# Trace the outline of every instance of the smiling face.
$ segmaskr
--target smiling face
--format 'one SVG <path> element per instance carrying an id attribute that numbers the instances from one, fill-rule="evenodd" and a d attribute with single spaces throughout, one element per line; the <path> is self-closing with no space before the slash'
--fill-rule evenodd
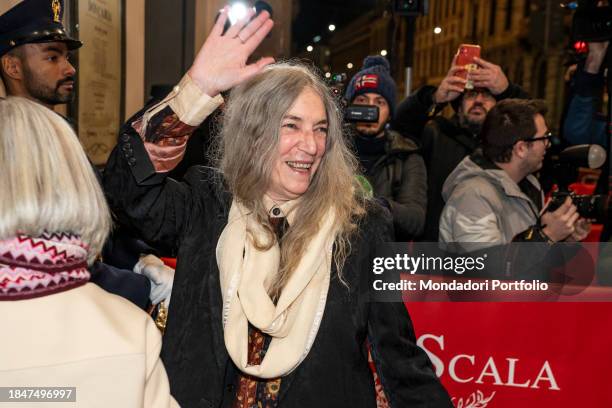
<path id="1" fill-rule="evenodd" d="M 327 129 L 327 119 L 326 110 L 322 99 L 312 88 L 305 88 L 299 95 L 283 117 L 280 125 L 278 149 L 275 158 L 267 194 L 272 200 L 279 202 L 296 199 L 306 192 L 317 170 L 326 149 Z"/>

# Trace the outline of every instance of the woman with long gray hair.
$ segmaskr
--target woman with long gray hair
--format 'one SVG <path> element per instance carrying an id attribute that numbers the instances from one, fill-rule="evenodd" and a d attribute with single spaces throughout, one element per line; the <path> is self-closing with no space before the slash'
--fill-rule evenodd
<path id="1" fill-rule="evenodd" d="M 393 407 L 417 406 L 440 407 L 452 406 L 425 353 L 416 346 L 413 328 L 403 303 L 368 303 L 369 268 L 375 244 L 391 240 L 389 215 L 363 195 L 354 178 L 356 163 L 344 140 L 339 111 L 329 90 L 318 76 L 300 64 L 283 63 L 271 65 L 268 58 L 247 66 L 245 60 L 273 26 L 265 12 L 247 24 L 248 18 L 223 33 L 223 13 L 188 73 L 162 103 L 144 110 L 127 122 L 105 171 L 105 190 L 118 217 L 149 240 L 175 247 L 179 256 L 162 355 L 168 370 L 173 394 L 184 407 L 376 407 L 374 382 L 367 360 L 366 339 L 369 343 L 387 398 Z M 192 168 L 181 182 L 167 178 L 165 174 L 181 160 L 187 140 L 194 128 L 223 102 L 218 93 L 231 88 L 217 145 L 218 168 Z"/>

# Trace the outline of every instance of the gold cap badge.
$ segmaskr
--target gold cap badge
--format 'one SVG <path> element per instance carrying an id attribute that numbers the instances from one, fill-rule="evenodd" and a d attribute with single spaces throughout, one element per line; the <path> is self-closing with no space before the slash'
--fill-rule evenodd
<path id="1" fill-rule="evenodd" d="M 61 7 L 60 1 L 58 0 L 53 0 L 51 5 L 53 13 L 53 21 L 60 24 Z"/>

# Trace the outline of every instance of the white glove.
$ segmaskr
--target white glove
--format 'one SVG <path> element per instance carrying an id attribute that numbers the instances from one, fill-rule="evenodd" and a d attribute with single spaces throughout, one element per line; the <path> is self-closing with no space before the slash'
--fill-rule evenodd
<path id="1" fill-rule="evenodd" d="M 165 265 L 161 259 L 153 255 L 149 254 L 141 257 L 139 261 L 134 268 L 134 272 L 146 276 L 151 282 L 150 300 L 153 304 L 157 304 L 165 300 L 166 306 L 169 306 L 172 289 L 175 270 Z"/>

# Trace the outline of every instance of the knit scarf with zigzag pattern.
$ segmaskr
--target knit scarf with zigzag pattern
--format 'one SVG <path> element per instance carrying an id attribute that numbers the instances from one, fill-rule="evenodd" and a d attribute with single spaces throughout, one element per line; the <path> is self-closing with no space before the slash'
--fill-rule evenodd
<path id="1" fill-rule="evenodd" d="M 88 282 L 90 275 L 87 269 L 87 257 L 88 247 L 78 236 L 64 233 L 46 233 L 39 237 L 32 237 L 25 235 L 21 235 L 11 238 L 0 240 L 0 301 L 29 299 L 60 292 L 83 285 Z"/>

